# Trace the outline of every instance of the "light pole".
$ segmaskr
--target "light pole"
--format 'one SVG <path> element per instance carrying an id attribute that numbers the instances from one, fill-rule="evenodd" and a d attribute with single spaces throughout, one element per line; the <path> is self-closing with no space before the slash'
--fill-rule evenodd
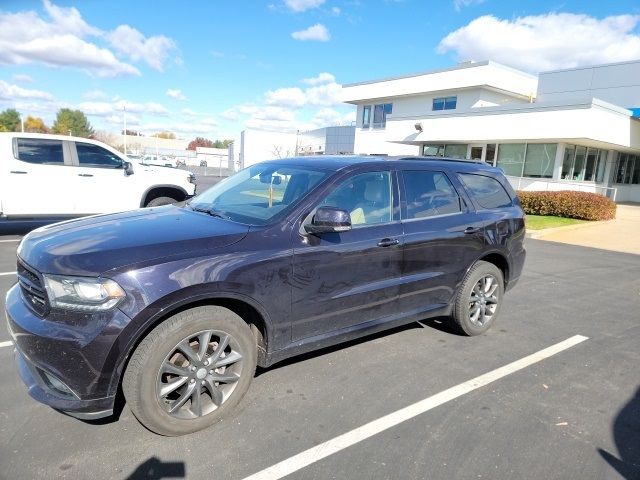
<path id="1" fill-rule="evenodd" d="M 124 104 L 123 107 L 123 122 L 124 128 L 123 132 L 124 136 L 124 153 L 126 157 L 127 151 L 127 137 L 126 118 L 126 104 Z"/>

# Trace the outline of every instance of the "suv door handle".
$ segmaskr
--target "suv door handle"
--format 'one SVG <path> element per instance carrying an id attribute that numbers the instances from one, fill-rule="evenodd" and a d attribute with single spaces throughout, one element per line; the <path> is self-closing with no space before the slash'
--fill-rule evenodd
<path id="1" fill-rule="evenodd" d="M 11 174 L 26 174 L 29 172 L 23 171 L 10 171 Z"/>
<path id="2" fill-rule="evenodd" d="M 93 177 L 93 174 L 84 174 L 80 173 L 82 174 L 78 174 L 78 176 L 83 177 Z"/>
<path id="3" fill-rule="evenodd" d="M 472 226 L 468 227 L 464 230 L 465 235 L 466 234 L 471 234 L 478 233 L 481 229 L 477 227 L 470 227 Z"/>
<path id="4" fill-rule="evenodd" d="M 380 247 L 386 247 L 393 246 L 399 244 L 399 239 L 385 238 L 381 240 L 376 244 Z"/>

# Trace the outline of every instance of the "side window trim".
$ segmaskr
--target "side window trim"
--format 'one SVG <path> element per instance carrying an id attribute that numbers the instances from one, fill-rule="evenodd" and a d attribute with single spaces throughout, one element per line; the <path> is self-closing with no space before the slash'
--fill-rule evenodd
<path id="1" fill-rule="evenodd" d="M 399 182 L 401 186 L 401 222 L 407 222 L 424 221 L 443 217 L 456 215 L 469 212 L 469 201 L 463 190 L 458 182 L 453 179 L 456 176 L 444 170 L 437 170 L 432 168 L 408 167 L 404 167 L 399 172 L 401 179 Z M 448 180 L 451 186 L 458 197 L 460 210 L 457 212 L 440 214 L 419 218 L 408 218 L 407 199 L 407 191 L 405 185 L 405 180 L 407 173 L 414 171 L 440 173 Z"/>

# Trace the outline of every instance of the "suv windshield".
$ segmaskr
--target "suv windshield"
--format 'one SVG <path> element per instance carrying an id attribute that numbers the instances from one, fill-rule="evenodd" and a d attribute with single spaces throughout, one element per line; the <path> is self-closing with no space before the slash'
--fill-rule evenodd
<path id="1" fill-rule="evenodd" d="M 306 166 L 289 166 L 270 163 L 255 165 L 243 170 L 214 186 L 193 199 L 189 204 L 192 209 L 238 222 L 253 225 L 264 225 L 270 222 L 279 214 L 285 214 L 289 211 L 314 187 L 328 176 L 330 172 Z"/>

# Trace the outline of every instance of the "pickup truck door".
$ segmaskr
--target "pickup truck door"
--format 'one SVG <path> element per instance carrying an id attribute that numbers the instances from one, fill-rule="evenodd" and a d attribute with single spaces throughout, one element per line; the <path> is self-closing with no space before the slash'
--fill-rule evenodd
<path id="1" fill-rule="evenodd" d="M 76 193 L 75 204 L 75 213 L 82 214 L 109 213 L 134 209 L 140 206 L 142 192 L 138 192 L 139 188 L 134 175 L 128 176 L 125 172 L 123 159 L 103 147 L 89 143 L 73 142 L 71 151 L 75 165 L 73 169 L 75 174 L 73 182 Z"/>
<path id="2" fill-rule="evenodd" d="M 73 176 L 70 151 L 70 142 L 59 140 L 39 138 L 25 138 L 15 137 L 12 142 L 12 153 L 0 161 L 4 179 L 0 192 L 2 203 L 2 214 L 9 216 L 37 217 L 46 216 L 64 216 L 73 214 L 73 194 L 70 188 L 70 182 Z"/>

